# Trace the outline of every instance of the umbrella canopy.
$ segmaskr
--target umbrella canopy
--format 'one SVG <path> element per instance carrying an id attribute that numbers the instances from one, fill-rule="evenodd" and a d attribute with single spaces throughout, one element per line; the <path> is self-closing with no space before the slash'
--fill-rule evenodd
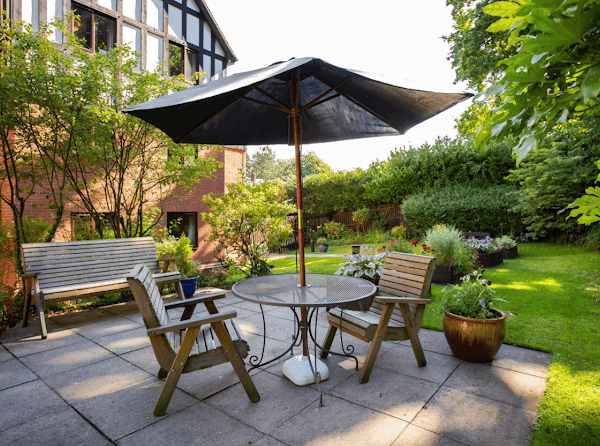
<path id="1" fill-rule="evenodd" d="M 128 108 L 124 111 L 143 119 L 161 129 L 176 142 L 185 143 L 233 145 L 294 144 L 291 120 L 293 106 L 293 77 L 298 76 L 298 104 L 301 117 L 301 136 L 303 144 L 330 142 L 368 137 L 404 134 L 407 130 L 473 95 L 469 93 L 437 93 L 398 87 L 369 78 L 367 74 L 337 67 L 317 58 L 301 58 L 279 63 L 252 71 L 236 74 Z"/>
<path id="2" fill-rule="evenodd" d="M 309 57 L 281 62 L 257 70 L 236 74 L 128 108 L 124 111 L 155 125 L 178 143 L 240 145 L 296 144 L 296 161 L 300 282 L 305 287 L 304 246 L 302 226 L 302 202 L 300 144 L 320 143 L 370 137 L 402 134 L 413 127 L 473 95 L 469 93 L 438 93 L 405 88 L 381 82 L 363 73 L 338 67 L 316 58 Z"/>

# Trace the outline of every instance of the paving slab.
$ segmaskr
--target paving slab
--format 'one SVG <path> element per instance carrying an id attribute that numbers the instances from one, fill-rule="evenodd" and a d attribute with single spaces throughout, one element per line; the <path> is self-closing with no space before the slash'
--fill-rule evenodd
<path id="1" fill-rule="evenodd" d="M 380 368 L 400 373 L 440 384 L 444 383 L 462 362 L 460 359 L 450 356 L 429 351 L 424 352 L 427 363 L 425 367 L 419 367 L 416 361 L 412 347 L 410 345 L 400 345 L 396 344 L 386 352 L 378 356 L 375 365 Z"/>
<path id="2" fill-rule="evenodd" d="M 429 351 L 446 355 L 453 356 L 453 354 L 446 340 L 444 333 L 438 331 L 426 329 L 420 329 L 419 332 L 419 338 L 421 342 L 422 347 L 425 351 Z M 410 341 L 402 341 L 402 344 L 410 346 Z"/>
<path id="3" fill-rule="evenodd" d="M 374 367 L 369 381 L 361 385 L 357 380 L 351 379 L 346 380 L 331 390 L 332 394 L 346 400 L 355 402 L 363 406 L 410 422 L 417 415 L 439 388 L 438 384 Z"/>
<path id="4" fill-rule="evenodd" d="M 0 362 L 6 361 L 14 358 L 12 354 L 1 344 L 0 345 Z"/>
<path id="5" fill-rule="evenodd" d="M 60 347 L 74 344 L 85 341 L 83 337 L 78 335 L 75 331 L 68 329 L 49 332 L 46 339 L 42 340 L 38 334 L 13 340 L 8 340 L 2 343 L 8 350 L 17 357 L 21 357 L 50 350 Z"/>
<path id="6" fill-rule="evenodd" d="M 545 377 L 548 371 L 548 365 L 552 359 L 552 355 L 548 353 L 533 350 L 514 346 L 506 344 L 503 344 L 492 363 L 495 367 L 499 367 L 540 377 Z"/>
<path id="7" fill-rule="evenodd" d="M 114 316 L 102 320 L 79 325 L 72 328 L 76 332 L 87 339 L 94 340 L 98 338 L 131 330 L 137 329 L 143 326 L 143 324 L 124 317 Z"/>
<path id="8" fill-rule="evenodd" d="M 123 387 L 112 392 L 87 399 L 76 403 L 73 407 L 107 436 L 114 441 L 159 421 L 163 417 L 155 417 L 153 412 L 163 387 L 164 382 L 154 378 L 149 379 Z M 198 399 L 188 395 L 178 389 L 176 389 L 168 405 L 166 415 L 174 414 L 197 403 Z"/>
<path id="9" fill-rule="evenodd" d="M 44 378 L 52 375 L 64 373 L 64 372 L 114 357 L 112 353 L 91 341 L 83 339 L 83 341 L 46 351 L 25 356 L 21 358 L 22 362 L 39 376 Z"/>
<path id="10" fill-rule="evenodd" d="M 320 408 L 318 401 L 312 404 L 297 414 L 284 424 L 272 432 L 272 436 L 290 445 L 347 446 L 359 445 L 364 446 L 389 446 L 409 423 L 350 402 L 329 395 L 324 405 Z"/>
<path id="11" fill-rule="evenodd" d="M 103 395 L 107 395 L 134 385 L 153 377 L 148 373 L 118 357 L 114 357 L 109 359 L 58 374 L 52 375 L 45 379 L 48 385 L 70 404 L 75 404 L 85 400 Z"/>
<path id="12" fill-rule="evenodd" d="M 69 405 L 64 401 L 42 381 L 38 379 L 0 391 L 0 407 L 4 408 L 0 412 L 0 432 L 21 424 L 28 423 L 34 418 L 67 409 Z M 0 433 L 0 439 L 4 436 Z"/>
<path id="13" fill-rule="evenodd" d="M 265 371 L 253 375 L 252 379 L 261 397 L 259 403 L 251 403 L 243 391 L 241 384 L 237 384 L 216 395 L 204 400 L 210 405 L 238 420 L 264 433 L 269 434 L 319 398 L 319 393 L 309 387 L 298 387 L 286 379 L 281 378 Z"/>
<path id="14" fill-rule="evenodd" d="M 117 445 L 124 446 L 205 445 L 242 446 L 252 445 L 264 438 L 265 434 L 254 429 L 241 422 L 231 418 L 202 401 L 196 404 L 170 416 L 163 417 L 155 423 L 117 441 Z"/>
<path id="15" fill-rule="evenodd" d="M 136 329 L 111 334 L 94 339 L 95 342 L 110 351 L 116 354 L 123 354 L 132 351 L 137 350 L 151 346 L 151 343 L 147 334 L 147 330 L 144 326 Z"/>
<path id="16" fill-rule="evenodd" d="M 544 394 L 546 383 L 544 378 L 495 367 L 490 364 L 479 364 L 463 362 L 443 385 L 462 390 L 531 411 L 535 411 Z"/>
<path id="17" fill-rule="evenodd" d="M 41 334 L 39 321 L 36 317 L 30 316 L 27 327 L 23 327 L 21 323 L 18 323 L 15 327 L 9 328 L 7 332 L 0 338 L 1 343 L 7 342 L 9 340 L 18 339 L 26 337 L 36 337 L 41 340 Z M 46 317 L 46 327 L 48 333 L 63 330 L 63 326 L 56 323 L 50 317 Z"/>
<path id="18" fill-rule="evenodd" d="M 47 322 L 51 321 L 59 326 L 73 328 L 91 324 L 108 319 L 114 318 L 115 314 L 103 308 L 96 308 L 89 310 L 84 310 L 55 315 L 47 318 Z"/>
<path id="19" fill-rule="evenodd" d="M 10 388 L 31 381 L 38 379 L 38 376 L 29 369 L 17 359 L 13 358 L 2 362 L 0 362 L 0 390 Z"/>
<path id="20" fill-rule="evenodd" d="M 463 446 L 465 444 L 442 436 L 430 431 L 418 427 L 413 425 L 409 425 L 402 432 L 396 441 L 391 446 Z"/>
<path id="21" fill-rule="evenodd" d="M 239 318 L 237 321 L 241 329 L 245 332 L 262 335 L 266 328 L 266 336 L 269 338 L 279 340 L 289 344 L 292 341 L 294 332 L 294 323 L 287 319 L 283 319 L 267 314 L 264 315 L 264 322 L 265 326 L 263 326 L 263 318 L 260 313 L 256 313 L 248 317 Z"/>
<path id="22" fill-rule="evenodd" d="M 451 439 L 473 446 L 522 446 L 528 444 L 532 426 L 536 421 L 536 412 L 521 409 L 460 390 L 442 387 L 427 404 L 414 420 L 412 424 Z"/>
<path id="23" fill-rule="evenodd" d="M 34 418 L 23 424 L 2 431 L 0 436 L 3 444 L 14 446 L 46 446 L 50 445 L 71 446 L 100 446 L 111 445 L 110 441 L 86 421 L 72 408 L 68 407 L 59 411 L 46 413 L 42 416 Z"/>

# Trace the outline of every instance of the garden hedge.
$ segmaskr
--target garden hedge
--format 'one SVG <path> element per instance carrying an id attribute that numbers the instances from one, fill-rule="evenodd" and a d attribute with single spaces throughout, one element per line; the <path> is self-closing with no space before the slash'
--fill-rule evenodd
<path id="1" fill-rule="evenodd" d="M 523 229 L 522 216 L 515 209 L 518 199 L 517 193 L 518 188 L 514 186 L 501 185 L 485 188 L 470 186 L 461 186 L 430 189 L 407 198 L 402 205 L 402 211 L 407 222 L 411 227 L 421 233 L 437 224 L 442 223 L 454 226 L 464 232 L 488 232 L 495 236 L 501 234 L 520 234 Z"/>

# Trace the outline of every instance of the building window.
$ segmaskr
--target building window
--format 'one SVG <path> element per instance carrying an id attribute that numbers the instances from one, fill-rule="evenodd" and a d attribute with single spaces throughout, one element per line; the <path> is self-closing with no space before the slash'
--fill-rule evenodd
<path id="1" fill-rule="evenodd" d="M 105 52 L 109 51 L 114 48 L 116 37 L 116 22 L 113 18 L 100 14 L 97 12 L 79 5 L 73 4 L 73 14 L 79 17 L 73 19 L 73 33 L 81 40 L 84 47 L 92 51 Z"/>
<path id="2" fill-rule="evenodd" d="M 169 42 L 169 75 L 173 77 L 178 75 L 185 74 L 185 79 L 189 81 L 194 77 L 194 75 L 198 70 L 198 53 L 188 48 L 185 48 L 175 43 Z"/>
<path id="3" fill-rule="evenodd" d="M 197 212 L 167 212 L 167 223 L 170 234 L 176 237 L 187 236 L 190 240 L 193 247 L 198 247 L 197 220 Z"/>
<path id="4" fill-rule="evenodd" d="M 148 71 L 153 72 L 162 71 L 162 66 L 163 38 L 157 35 L 151 33 L 147 33 L 147 39 L 146 70 Z"/>

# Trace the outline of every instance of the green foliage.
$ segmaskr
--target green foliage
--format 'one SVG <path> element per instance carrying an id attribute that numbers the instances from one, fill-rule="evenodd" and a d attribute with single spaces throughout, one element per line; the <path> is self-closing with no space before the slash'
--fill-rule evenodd
<path id="1" fill-rule="evenodd" d="M 515 194 L 517 187 L 504 185 L 485 188 L 480 188 L 471 186 L 449 187 L 438 189 L 433 189 L 411 196 L 405 200 L 402 206 L 402 211 L 407 222 L 411 227 L 419 231 L 424 231 L 439 223 L 454 226 L 462 231 L 485 232 L 496 234 L 500 232 L 518 234 L 523 230 L 520 213 L 515 209 L 518 204 L 518 198 Z"/>
<path id="2" fill-rule="evenodd" d="M 361 277 L 370 279 L 375 282 L 379 280 L 387 254 L 387 252 L 376 254 L 373 246 L 362 245 L 360 254 L 344 255 L 342 256 L 347 262 L 341 266 L 339 270 L 335 272 L 336 275 L 351 276 L 359 278 Z"/>
<path id="3" fill-rule="evenodd" d="M 37 219 L 23 219 L 23 228 L 29 243 L 37 243 L 46 241 L 46 239 L 52 226 L 52 223 L 45 220 L 40 217 Z"/>
<path id="4" fill-rule="evenodd" d="M 279 179 L 285 182 L 295 183 L 296 174 L 295 159 L 277 159 L 275 151 L 271 148 L 267 146 L 262 147 L 251 155 L 247 155 L 247 175 L 255 174 L 257 179 L 268 181 L 273 181 Z M 318 157 L 314 151 L 309 151 L 301 156 L 302 177 L 305 178 L 314 175 L 324 174 L 331 175 L 334 171 L 322 159 Z"/>
<path id="5" fill-rule="evenodd" d="M 163 255 L 174 256 L 175 258 L 175 263 L 177 268 L 180 273 L 182 278 L 187 278 L 196 277 L 200 275 L 197 262 L 192 260 L 193 250 L 191 246 L 191 240 L 183 234 L 180 238 L 169 236 L 156 245 L 156 249 L 159 260 Z"/>
<path id="6" fill-rule="evenodd" d="M 454 314 L 460 316 L 476 319 L 490 319 L 499 318 L 498 314 L 492 311 L 493 304 L 498 301 L 504 301 L 495 297 L 495 291 L 491 289 L 492 282 L 483 278 L 481 270 L 476 270 L 469 274 L 463 276 L 459 284 L 449 286 L 444 289 L 440 311 Z"/>
<path id="7" fill-rule="evenodd" d="M 224 250 L 220 258 L 234 263 L 249 277 L 253 271 L 265 273 L 270 272 L 266 262 L 269 251 L 280 247 L 283 243 L 292 233 L 292 229 L 287 220 L 287 214 L 293 211 L 293 206 L 283 202 L 283 190 L 276 184 L 267 182 L 253 186 L 243 183 L 233 183 L 228 186 L 228 192 L 224 194 L 210 194 L 204 197 L 204 201 L 208 206 L 209 212 L 202 213 L 202 219 L 211 226 L 211 234 L 209 240 L 222 245 Z"/>
<path id="8" fill-rule="evenodd" d="M 346 229 L 344 225 L 335 221 L 329 221 L 322 226 L 328 238 L 335 239 L 339 239 L 342 235 Z"/>
<path id="9" fill-rule="evenodd" d="M 403 239 L 407 239 L 408 231 L 408 229 L 403 225 L 399 225 L 401 226 L 396 226 L 392 228 L 390 232 L 392 237 Z"/>
<path id="10" fill-rule="evenodd" d="M 600 156 L 600 130 L 594 126 L 594 122 L 585 119 L 576 124 L 567 126 L 547 139 L 547 143 L 541 148 L 529 154 L 509 176 L 509 180 L 520 185 L 520 189 L 516 194 L 516 204 L 514 210 L 522 214 L 529 233 L 536 238 L 547 237 L 566 240 L 574 240 L 581 236 L 585 230 L 573 219 L 565 220 L 564 214 L 557 214 L 583 194 L 586 189 L 597 178 L 597 171 L 594 163 Z"/>
<path id="11" fill-rule="evenodd" d="M 456 73 L 456 81 L 467 81 L 470 88 L 481 91 L 485 84 L 498 78 L 502 72 L 503 66 L 500 62 L 516 52 L 516 46 L 506 41 L 504 35 L 498 34 L 492 34 L 486 29 L 497 19 L 483 13 L 483 8 L 494 0 L 447 0 L 446 4 L 452 6 L 453 32 L 444 38 L 450 45 L 451 50 L 449 58 Z"/>
<path id="12" fill-rule="evenodd" d="M 411 253 L 415 253 L 414 247 L 406 240 L 404 239 L 395 240 L 389 240 L 388 244 L 383 246 L 379 248 L 378 252 L 387 252 L 385 251 L 394 252 Z"/>
<path id="13" fill-rule="evenodd" d="M 494 32 L 508 33 L 508 44 L 514 45 L 520 50 L 500 62 L 506 67 L 503 76 L 486 91 L 485 98 L 500 96 L 500 105 L 493 110 L 484 127 L 477 137 L 479 143 L 510 135 L 519 138 L 514 151 L 520 159 L 533 149 L 539 146 L 543 136 L 570 119 L 577 119 L 597 107 L 600 90 L 600 0 L 574 0 L 559 2 L 549 2 L 545 0 L 529 0 L 520 2 L 497 2 L 484 7 L 484 13 L 501 18 L 487 29 Z"/>
<path id="14" fill-rule="evenodd" d="M 589 225 L 596 222 L 600 221 L 600 187 L 588 187 L 585 191 L 585 195 L 578 198 L 566 208 L 572 210 L 566 218 L 576 217 L 579 224 Z M 596 165 L 600 170 L 600 161 L 596 161 Z M 596 182 L 600 181 L 600 173 L 596 179 Z"/>
<path id="15" fill-rule="evenodd" d="M 495 238 L 494 243 L 498 248 L 503 249 L 507 249 L 512 248 L 517 246 L 517 244 L 515 240 L 509 236 L 505 235 L 503 235 L 503 236 Z"/>
<path id="16" fill-rule="evenodd" d="M 424 242 L 435 251 L 434 255 L 436 258 L 436 264 L 443 265 L 450 265 L 455 264 L 458 258 L 461 247 L 460 231 L 454 227 L 443 224 L 437 224 L 428 230 L 425 235 Z"/>
<path id="17" fill-rule="evenodd" d="M 583 240 L 583 246 L 592 249 L 600 250 L 600 225 L 594 225 L 588 230 Z"/>
<path id="18" fill-rule="evenodd" d="M 365 184 L 369 175 L 363 170 L 358 168 L 352 171 L 344 172 L 322 173 L 305 177 L 303 183 L 303 200 L 306 213 L 321 214 L 331 214 L 337 212 L 353 211 L 362 207 L 368 206 L 372 203 L 365 198 Z M 295 181 L 287 183 L 288 195 L 289 198 L 295 198 Z"/>
<path id="19" fill-rule="evenodd" d="M 317 239 L 316 242 L 317 245 L 328 245 L 328 239 L 323 237 L 321 237 Z"/>
<path id="20" fill-rule="evenodd" d="M 359 225 L 361 232 L 365 232 L 366 223 L 370 220 L 371 216 L 371 211 L 367 208 L 363 208 L 357 210 L 353 212 L 352 217 L 353 222 L 357 223 Z"/>
<path id="21" fill-rule="evenodd" d="M 419 147 L 394 151 L 385 162 L 372 165 L 369 172 L 372 178 L 365 187 L 367 197 L 375 202 L 384 203 L 400 203 L 411 194 L 429 189 L 455 185 L 470 184 L 474 186 L 487 187 L 505 183 L 504 178 L 515 165 L 512 155 L 509 141 L 488 145 L 485 151 L 476 150 L 473 143 L 466 139 L 450 139 L 446 137 L 436 140 L 433 145 L 426 143 Z"/>

